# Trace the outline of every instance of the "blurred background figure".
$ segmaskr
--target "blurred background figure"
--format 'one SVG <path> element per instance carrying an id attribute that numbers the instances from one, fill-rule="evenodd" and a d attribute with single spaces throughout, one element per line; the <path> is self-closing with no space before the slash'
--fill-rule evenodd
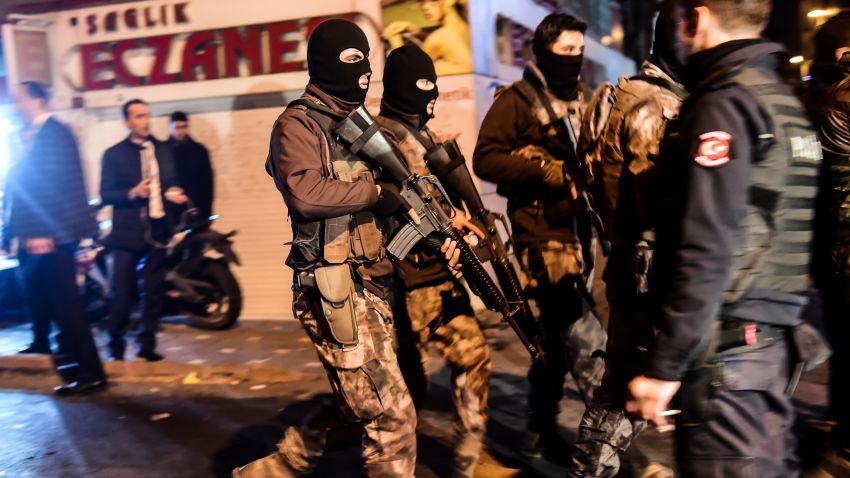
<path id="1" fill-rule="evenodd" d="M 130 312 L 135 297 L 138 278 L 137 267 L 142 264 L 141 273 L 143 284 L 143 307 L 141 329 L 137 337 L 139 357 L 149 361 L 157 361 L 164 358 L 156 352 L 156 332 L 163 307 L 164 281 L 166 246 L 171 236 L 167 202 L 178 205 L 186 204 L 187 200 L 182 189 L 178 187 L 171 149 L 168 144 L 157 140 L 150 133 L 150 110 L 146 102 L 134 98 L 123 105 L 122 111 L 129 136 L 107 150 L 102 159 L 101 194 L 103 204 L 113 206 L 113 230 L 104 242 L 113 249 L 114 257 L 112 284 L 114 294 L 108 327 L 110 359 L 123 360 L 125 347 L 124 336 L 129 324 Z"/>
<path id="2" fill-rule="evenodd" d="M 850 395 L 850 386 L 847 381 L 849 351 L 847 347 L 850 330 L 848 324 L 850 280 L 850 243 L 850 220 L 847 215 L 850 157 L 850 11 L 833 16 L 815 34 L 816 49 L 809 95 L 812 103 L 811 112 L 818 127 L 823 148 L 824 168 L 819 215 L 818 234 L 814 249 L 818 253 L 815 274 L 824 298 L 824 319 L 834 353 L 830 363 L 830 414 L 836 425 L 832 432 L 831 442 L 836 456 L 827 458 L 839 463 L 845 473 L 850 467 L 850 413 L 847 406 Z"/>
<path id="3" fill-rule="evenodd" d="M 94 235 L 97 229 L 89 207 L 80 159 L 75 138 L 68 127 L 53 117 L 47 108 L 48 96 L 43 86 L 35 82 L 23 82 L 14 94 L 15 108 L 27 125 L 30 139 L 23 150 L 24 155 L 17 163 L 7 183 L 8 235 L 18 239 L 22 279 L 29 313 L 33 321 L 34 341 L 23 353 L 50 353 L 49 334 L 51 319 L 59 326 L 59 349 L 53 360 L 58 365 L 76 364 L 73 373 L 65 376 L 69 383 L 56 388 L 55 392 L 60 395 L 91 392 L 105 387 L 106 381 L 101 362 L 82 305 L 76 280 L 75 252 L 80 240 Z"/>
<path id="4" fill-rule="evenodd" d="M 177 178 L 177 183 L 181 185 L 187 195 L 203 217 L 208 219 L 212 214 L 212 206 L 214 199 L 214 175 L 208 151 L 206 147 L 192 138 L 189 133 L 189 122 L 187 114 L 181 111 L 177 111 L 171 114 L 169 127 L 170 135 L 168 142 L 172 149 Z"/>

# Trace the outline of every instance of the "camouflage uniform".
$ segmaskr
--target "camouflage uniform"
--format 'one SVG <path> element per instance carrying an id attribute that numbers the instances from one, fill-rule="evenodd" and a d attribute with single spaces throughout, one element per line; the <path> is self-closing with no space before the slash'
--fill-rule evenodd
<path id="1" fill-rule="evenodd" d="M 370 477 L 413 477 L 416 460 L 416 413 L 396 358 L 391 310 L 387 301 L 392 270 L 385 248 L 386 233 L 393 227 L 391 219 L 376 216 L 362 206 L 375 203 L 374 166 L 351 154 L 331 132 L 337 116 L 348 113 L 337 100 L 311 83 L 300 100 L 296 100 L 281 114 L 273 130 L 267 167 L 289 208 L 294 239 L 286 264 L 295 271 L 293 294 L 293 314 L 300 320 L 326 371 L 336 400 L 335 411 L 319 410 L 297 428 L 289 428 L 274 454 L 234 471 L 234 476 L 246 478 L 274 478 L 300 475 L 311 472 L 323 452 L 328 432 L 349 422 L 363 428 L 362 451 L 365 474 Z"/>
<path id="2" fill-rule="evenodd" d="M 428 371 L 428 347 L 433 343 L 451 369 L 452 389 L 452 400 L 457 414 L 454 427 L 455 437 L 455 476 L 471 477 L 476 464 L 482 450 L 487 418 L 487 408 L 491 370 L 490 351 L 480 327 L 469 305 L 469 298 L 464 287 L 452 280 L 436 285 L 426 286 L 407 291 L 405 295 L 405 303 L 415 344 L 408 344 L 417 348 L 423 371 Z M 418 401 L 425 397 L 414 396 L 414 400 Z"/>
<path id="3" fill-rule="evenodd" d="M 307 293 L 294 289 L 293 313 L 300 321 L 311 340 L 328 375 L 332 388 L 344 415 L 348 420 L 362 424 L 364 429 L 363 450 L 367 475 L 371 477 L 412 477 L 415 467 L 415 410 L 397 363 L 395 354 L 391 312 L 387 303 L 367 290 L 358 288 L 354 300 L 358 329 L 358 345 L 350 349 L 343 349 L 326 338 L 325 333 L 315 318 L 313 312 L 315 305 Z M 293 469 L 303 472 L 311 471 L 324 446 L 325 435 L 300 433 L 290 428 L 278 446 L 279 452 Z"/>
<path id="4" fill-rule="evenodd" d="M 454 475 L 461 477 L 471 477 L 482 450 L 487 418 L 487 403 L 491 371 L 490 352 L 485 338 L 475 317 L 465 288 L 455 280 L 441 258 L 420 247 L 415 249 L 402 261 L 397 264 L 398 273 L 406 288 L 403 299 L 408 323 L 398 327 L 400 344 L 399 357 L 415 401 L 420 404 L 427 389 L 428 345 L 433 342 L 452 370 L 452 397 L 457 415 L 455 426 Z M 439 143 L 439 138 L 424 125 L 410 132 L 419 119 L 395 110 L 384 102 L 378 121 L 386 137 L 392 142 L 413 172 L 423 175 L 430 174 L 424 159 L 427 149 Z M 440 193 L 435 190 L 431 192 L 441 199 Z"/>
<path id="5" fill-rule="evenodd" d="M 610 309 L 609 316 L 605 375 L 593 401 L 582 417 L 575 446 L 572 453 L 572 476 L 612 477 L 617 474 L 620 464 L 618 453 L 625 451 L 633 438 L 645 428 L 645 422 L 632 422 L 625 418 L 622 408 L 625 400 L 624 394 L 627 383 L 638 374 L 641 364 L 645 360 L 640 351 L 649 348 L 655 333 L 646 312 L 648 306 L 647 283 L 652 257 L 654 219 L 651 189 L 660 142 L 668 122 L 677 116 L 685 91 L 653 63 L 645 62 L 637 78 L 621 78 L 618 85 L 604 84 L 598 90 L 589 106 L 582 133 L 582 149 L 595 166 L 600 187 L 594 196 L 612 242 L 612 252 L 604 275 Z"/>
<path id="6" fill-rule="evenodd" d="M 540 324 L 547 360 L 547 368 L 535 361 L 529 372 L 530 389 L 529 398 L 529 429 L 542 435 L 550 432 L 557 425 L 556 418 L 563 392 L 565 374 L 571 373 L 576 381 L 579 392 L 586 403 L 590 403 L 595 390 L 600 384 L 604 368 L 604 355 L 606 336 L 599 321 L 580 301 L 563 299 L 576 296 L 575 283 L 582 280 L 582 253 L 579 244 L 550 241 L 543 245 L 526 248 L 520 252 L 520 261 L 529 278 L 529 297 L 535 301 L 540 311 Z"/>

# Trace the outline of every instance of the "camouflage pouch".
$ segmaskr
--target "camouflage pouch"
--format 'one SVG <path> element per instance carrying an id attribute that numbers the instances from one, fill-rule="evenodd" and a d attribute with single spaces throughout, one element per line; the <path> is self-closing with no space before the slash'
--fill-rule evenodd
<path id="1" fill-rule="evenodd" d="M 336 265 L 317 268 L 314 272 L 315 276 L 316 287 L 319 292 L 321 307 L 321 316 L 324 320 L 326 328 L 332 340 L 344 347 L 348 347 L 357 345 L 358 332 L 352 295 L 353 291 L 353 281 L 349 264 Z"/>
<path id="2" fill-rule="evenodd" d="M 355 225 L 353 234 L 351 238 L 351 247 L 354 257 L 371 261 L 378 260 L 381 256 L 383 240 L 383 236 L 378 222 L 373 214 L 365 212 L 366 213 L 358 213 L 353 216 Z"/>
<path id="3" fill-rule="evenodd" d="M 345 215 L 324 220 L 323 251 L 323 257 L 325 261 L 331 264 L 343 264 L 348 260 L 351 249 L 350 238 L 351 215 Z"/>

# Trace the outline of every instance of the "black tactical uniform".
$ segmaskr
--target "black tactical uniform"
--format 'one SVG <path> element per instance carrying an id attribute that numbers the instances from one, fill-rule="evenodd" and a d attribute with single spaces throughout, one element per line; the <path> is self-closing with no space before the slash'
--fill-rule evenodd
<path id="1" fill-rule="evenodd" d="M 662 146 L 661 180 L 665 195 L 659 228 L 653 289 L 658 295 L 658 333 L 645 374 L 652 378 L 683 383 L 674 408 L 682 408 L 676 428 L 680 474 L 690 477 L 792 477 L 795 453 L 791 431 L 794 415 L 788 388 L 792 348 L 786 339 L 788 331 L 797 326 L 805 304 L 820 152 L 816 137 L 800 103 L 777 75 L 782 46 L 757 40 L 732 41 L 691 56 L 683 80 L 691 94 Z"/>

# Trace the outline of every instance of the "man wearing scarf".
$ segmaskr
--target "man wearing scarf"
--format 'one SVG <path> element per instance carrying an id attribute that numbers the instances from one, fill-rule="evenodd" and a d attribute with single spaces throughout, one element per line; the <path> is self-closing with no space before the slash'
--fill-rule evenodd
<path id="1" fill-rule="evenodd" d="M 603 354 L 606 338 L 601 324 L 587 309 L 587 304 L 578 291 L 587 263 L 582 252 L 582 239 L 589 243 L 588 232 L 579 233 L 576 220 L 580 207 L 577 200 L 574 164 L 565 164 L 567 154 L 550 147 L 546 136 L 553 133 L 548 126 L 567 117 L 577 133 L 581 126 L 579 75 L 583 58 L 585 24 L 566 14 L 551 14 L 542 21 L 535 31 L 533 46 L 536 61 L 527 65 L 522 80 L 501 91 L 483 120 L 473 159 L 473 168 L 480 178 L 498 184 L 498 194 L 507 197 L 513 237 L 521 263 L 528 277 L 531 293 L 540 310 L 539 322 L 548 366 L 535 361 L 529 372 L 529 430 L 527 454 L 562 460 L 568 446 L 558 433 L 557 418 L 566 373 L 572 373 L 587 404 L 601 379 L 604 367 Z"/>
<path id="2" fill-rule="evenodd" d="M 457 415 L 455 423 L 455 449 L 453 477 L 473 477 L 483 445 L 486 428 L 489 381 L 491 372 L 490 349 L 472 310 L 468 294 L 439 256 L 420 245 L 396 266 L 402 285 L 396 324 L 399 336 L 401 365 L 417 408 L 425 398 L 427 383 L 426 376 L 429 344 L 433 344 L 446 361 L 452 372 L 452 399 Z M 426 163 L 425 154 L 440 144 L 441 140 L 426 124 L 432 117 L 438 96 L 437 77 L 433 61 L 422 49 L 413 45 L 406 45 L 391 51 L 384 68 L 384 90 L 380 116 L 376 119 L 387 137 L 403 157 L 412 172 L 422 175 L 432 174 Z M 467 220 L 462 210 L 456 210 L 454 224 L 457 229 L 481 232 Z M 434 190 L 434 195 L 442 200 L 442 195 Z"/>

